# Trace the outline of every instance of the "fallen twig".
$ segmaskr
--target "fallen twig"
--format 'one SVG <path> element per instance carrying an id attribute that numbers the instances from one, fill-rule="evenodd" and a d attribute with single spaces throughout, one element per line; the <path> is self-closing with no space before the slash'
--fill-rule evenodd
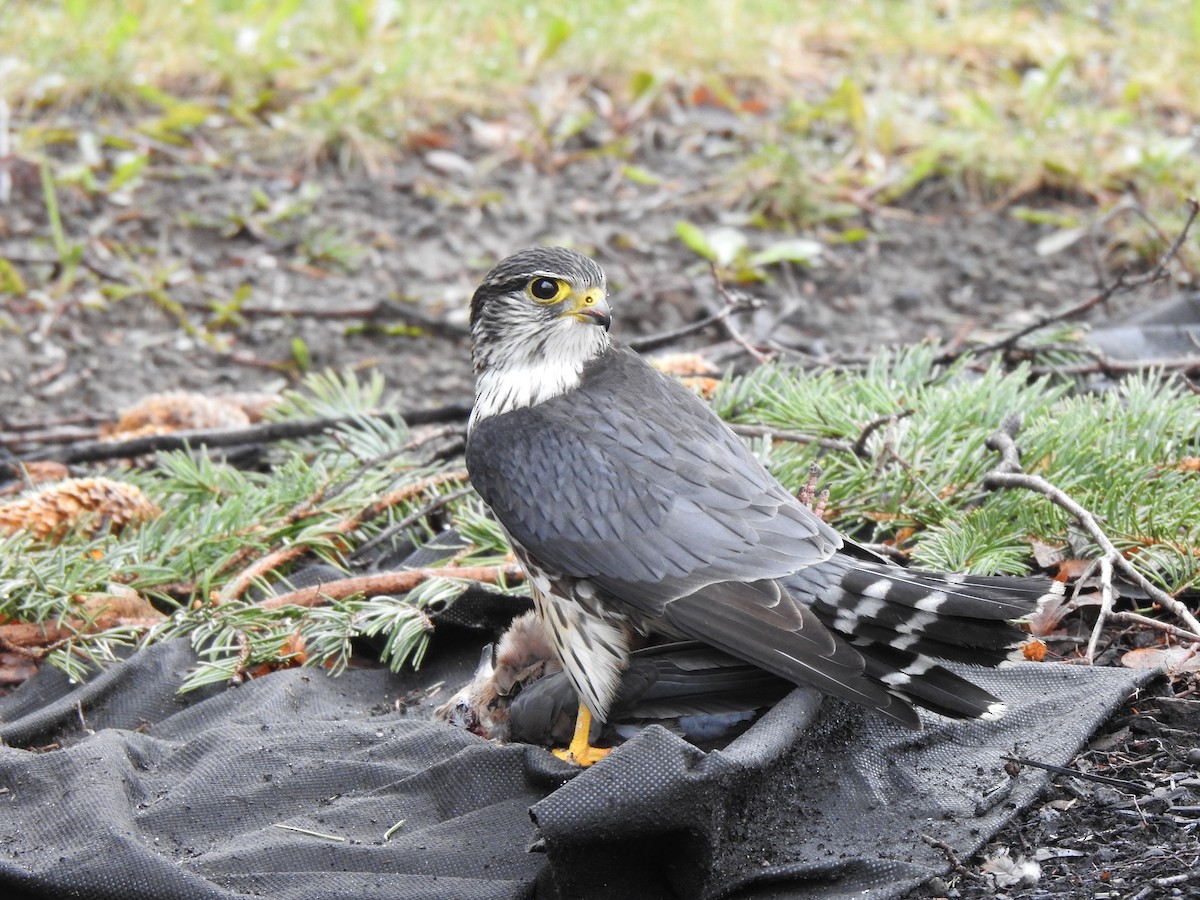
<path id="1" fill-rule="evenodd" d="M 1114 600 L 1114 594 L 1112 582 L 1113 576 L 1113 559 L 1109 553 L 1105 553 L 1099 560 L 1101 595 L 1101 601 L 1096 620 L 1085 651 L 1085 659 L 1088 664 L 1094 663 L 1096 649 L 1098 645 L 1104 625 L 1112 611 Z"/>
<path id="2" fill-rule="evenodd" d="M 51 431 L 65 426 L 76 425 L 97 426 L 106 419 L 91 413 L 81 413 L 34 421 L 12 421 L 0 416 L 0 421 L 4 422 L 4 427 L 13 432 L 30 432 Z"/>
<path id="3" fill-rule="evenodd" d="M 716 263 L 710 263 L 710 268 L 716 291 L 723 301 L 724 305 L 717 320 L 730 338 L 745 350 L 759 364 L 765 363 L 770 359 L 764 354 L 731 322 L 731 313 L 748 305 L 748 301 L 738 299 L 733 297 L 722 282 Z"/>
<path id="4" fill-rule="evenodd" d="M 929 846 L 939 850 L 944 854 L 952 869 L 957 875 L 968 880 L 977 881 L 983 880 L 983 876 L 973 872 L 963 865 L 954 849 L 946 843 L 927 834 L 921 833 L 920 838 Z"/>
<path id="5" fill-rule="evenodd" d="M 729 427 L 737 434 L 746 437 L 764 437 L 774 441 L 791 442 L 803 444 L 816 444 L 823 448 L 838 451 L 853 452 L 853 446 L 851 442 L 842 439 L 822 437 L 794 431 L 774 429 L 768 426 L 731 423 Z"/>
<path id="6" fill-rule="evenodd" d="M 466 470 L 455 470 L 436 474 L 404 486 L 388 493 L 354 515 L 330 525 L 327 534 L 338 535 L 350 533 L 393 506 L 411 499 L 430 489 L 450 481 L 466 481 L 468 476 Z M 303 543 L 279 548 L 256 560 L 230 580 L 215 599 L 218 604 L 238 599 L 255 580 L 309 552 L 309 547 Z"/>
<path id="7" fill-rule="evenodd" d="M 1193 374 L 1200 371 L 1200 358 L 1194 357 L 1176 357 L 1153 360 L 1106 360 L 1089 363 L 1066 364 L 1049 366 L 1037 365 L 1031 366 L 1029 370 L 1032 375 L 1060 375 L 1123 374 L 1155 370 L 1167 371 L 1183 374 Z"/>
<path id="8" fill-rule="evenodd" d="M 954 361 L 967 353 L 977 356 L 1011 348 L 1022 338 L 1033 332 L 1054 324 L 1072 319 L 1110 299 L 1120 286 L 1124 286 L 1125 282 L 1120 279 L 1090 297 L 1069 307 L 1040 316 L 1034 322 L 1003 337 L 982 345 L 969 346 L 964 349 L 943 353 L 935 360 L 939 364 L 946 364 Z"/>
<path id="9" fill-rule="evenodd" d="M 1196 633 L 1182 629 L 1172 624 L 1133 612 L 1127 611 L 1111 611 L 1108 616 L 1110 620 L 1126 622 L 1161 631 L 1168 636 L 1179 640 L 1195 642 L 1200 644 L 1200 633 Z"/>
<path id="10" fill-rule="evenodd" d="M 1001 462 L 982 479 L 984 488 L 1021 488 L 1043 494 L 1053 503 L 1071 514 L 1096 542 L 1112 566 L 1144 590 L 1156 602 L 1172 613 L 1193 632 L 1200 633 L 1200 622 L 1183 603 L 1152 583 L 1124 557 L 1104 532 L 1093 514 L 1061 490 L 1040 476 L 1026 474 L 1021 469 L 1014 436 L 1020 425 L 1019 417 L 1011 417 L 987 440 L 987 446 L 1001 454 Z"/>
<path id="11" fill-rule="evenodd" d="M 1146 786 L 1135 782 L 1082 772 L 1072 769 L 1052 764 L 1045 763 L 1022 757 L 1004 756 L 1003 759 L 1017 764 L 1041 769 L 1056 774 L 1063 775 L 1113 787 L 1133 793 L 1144 795 L 1152 793 L 1151 789 Z"/>
<path id="12" fill-rule="evenodd" d="M 498 566 L 448 567 L 420 568 L 346 578 L 270 597 L 258 602 L 257 606 L 268 609 L 274 609 L 286 606 L 314 607 L 332 601 L 345 599 L 358 594 L 373 595 L 407 593 L 422 583 L 435 578 L 458 579 L 497 585 L 502 580 L 509 582 L 523 580 L 524 574 L 519 565 L 512 563 Z"/>
<path id="13" fill-rule="evenodd" d="M 1053 324 L 1073 319 L 1085 312 L 1108 301 L 1119 291 L 1132 289 L 1157 281 L 1164 275 L 1169 264 L 1176 257 L 1200 211 L 1200 201 L 1190 197 L 1187 201 L 1188 216 L 1178 235 L 1151 272 L 1138 276 L 1128 277 L 1121 275 L 1092 296 L 1065 308 L 1041 316 L 1028 325 L 994 341 L 960 351 L 944 352 L 935 361 L 941 365 L 951 362 L 968 352 L 975 356 L 1012 348 L 1022 337 Z"/>
<path id="14" fill-rule="evenodd" d="M 1188 209 L 1188 215 L 1179 233 L 1161 258 L 1156 268 L 1146 280 L 1148 282 L 1156 281 L 1164 274 L 1171 260 L 1176 257 L 1197 217 L 1200 213 L 1200 202 L 1195 198 L 1188 198 L 1186 202 Z M 1135 208 L 1142 216 L 1161 237 L 1165 237 L 1139 206 Z"/>
<path id="15" fill-rule="evenodd" d="M 60 444 L 76 444 L 93 441 L 97 438 L 99 431 L 95 426 L 87 429 L 69 428 L 18 433 L 0 433 L 0 446 L 10 448 L 20 446 L 30 446 Z"/>
<path id="16" fill-rule="evenodd" d="M 151 453 L 170 451 L 202 446 L 219 447 L 260 444 L 314 435 L 351 424 L 359 420 L 361 415 L 328 417 L 295 421 L 260 423 L 240 428 L 182 431 L 141 437 L 123 441 L 86 441 L 77 445 L 32 452 L 26 456 L 32 460 L 49 459 L 69 464 L 133 457 Z M 454 403 L 422 410 L 378 414 L 378 418 L 393 423 L 402 421 L 411 426 L 466 420 L 470 412 L 471 404 Z"/>
<path id="17" fill-rule="evenodd" d="M 631 338 L 626 343 L 632 348 L 640 352 L 647 352 L 665 346 L 724 320 L 736 309 L 732 309 L 727 306 L 726 307 L 695 322 L 667 331 L 642 337 Z M 737 309 L 748 308 L 747 304 L 743 303 Z"/>
<path id="18" fill-rule="evenodd" d="M 855 455 L 863 459 L 867 459 L 866 443 L 870 436 L 883 425 L 891 425 L 899 420 L 913 415 L 917 410 L 909 409 L 894 413 L 890 413 L 874 419 L 865 426 L 859 436 L 853 443 L 850 448 Z"/>
<path id="19" fill-rule="evenodd" d="M 428 315 L 414 305 L 388 299 L 369 306 L 336 308 L 338 309 L 285 307 L 281 308 L 252 305 L 237 306 L 231 311 L 247 319 L 266 318 L 301 318 L 338 321 L 356 321 L 376 322 L 390 317 L 434 335 L 456 339 L 469 337 L 469 331 L 465 327 Z M 183 300 L 179 302 L 183 308 L 194 311 L 211 313 L 220 311 L 215 309 L 212 302 Z"/>

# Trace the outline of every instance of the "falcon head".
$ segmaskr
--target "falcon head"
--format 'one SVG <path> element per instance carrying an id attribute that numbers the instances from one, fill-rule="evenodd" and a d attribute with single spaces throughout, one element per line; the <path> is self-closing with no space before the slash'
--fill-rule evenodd
<path id="1" fill-rule="evenodd" d="M 471 422 L 548 399 L 577 385 L 585 364 L 608 348 L 608 328 L 611 322 L 604 271 L 593 260 L 566 248 L 540 247 L 520 251 L 497 264 L 486 276 L 473 295 L 470 312 L 473 364 L 477 379 L 476 402 Z"/>

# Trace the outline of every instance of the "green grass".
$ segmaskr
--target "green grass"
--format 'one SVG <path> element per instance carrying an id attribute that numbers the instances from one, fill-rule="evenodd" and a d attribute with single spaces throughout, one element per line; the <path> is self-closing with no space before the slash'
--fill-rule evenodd
<path id="1" fill-rule="evenodd" d="M 1200 0 L 1150 0 L 1112 4 L 1106 19 L 1082 3 L 900 3 L 877 0 L 725 2 L 721 0 L 645 0 L 627 5 L 589 0 L 530 0 L 518 3 L 363 0 L 135 2 L 72 0 L 57 3 L 0 1 L 0 84 L 17 120 L 19 150 L 36 153 L 62 136 L 56 111 L 84 110 L 103 123 L 111 110 L 136 119 L 139 130 L 165 142 L 186 143 L 193 132 L 218 140 L 224 128 L 251 128 L 276 150 L 372 168 L 424 132 L 469 109 L 486 115 L 515 109 L 541 123 L 549 141 L 568 140 L 582 103 L 578 84 L 600 84 L 623 113 L 667 91 L 692 100 L 697 87 L 738 107 L 748 123 L 748 158 L 732 188 L 771 221 L 801 223 L 836 215 L 852 191 L 893 203 L 930 178 L 942 179 L 974 198 L 1001 198 L 1051 188 L 1106 201 L 1132 185 L 1152 210 L 1178 210 L 1200 179 L 1193 129 L 1200 118 Z M 532 94 L 532 85 L 561 85 L 565 76 L 576 88 Z"/>

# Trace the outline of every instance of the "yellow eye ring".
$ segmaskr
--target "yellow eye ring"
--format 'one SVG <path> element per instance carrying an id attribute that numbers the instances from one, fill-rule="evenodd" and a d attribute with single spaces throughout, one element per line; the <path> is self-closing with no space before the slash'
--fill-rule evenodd
<path id="1" fill-rule="evenodd" d="M 569 284 L 559 279 L 544 277 L 538 277 L 531 280 L 527 288 L 527 293 L 538 302 L 548 304 L 558 302 L 566 298 L 570 292 Z"/>

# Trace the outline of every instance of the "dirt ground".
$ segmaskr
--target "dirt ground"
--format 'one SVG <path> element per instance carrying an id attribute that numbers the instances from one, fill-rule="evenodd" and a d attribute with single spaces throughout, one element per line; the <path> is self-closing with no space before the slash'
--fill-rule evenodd
<path id="1" fill-rule="evenodd" d="M 728 122 L 711 110 L 676 123 L 656 122 L 633 135 L 636 167 L 661 179 L 651 186 L 624 177 L 627 160 L 561 154 L 533 161 L 496 149 L 467 129 L 455 136 L 455 149 L 410 154 L 376 179 L 248 165 L 213 170 L 164 158 L 153 160 L 137 189 L 112 198 L 67 187 L 59 190 L 64 231 L 86 247 L 76 284 L 5 303 L 15 327 L 0 331 L 0 417 L 8 424 L 65 415 L 107 415 L 149 392 L 174 388 L 213 391 L 272 389 L 285 383 L 275 366 L 293 359 L 292 339 L 303 339 L 313 368 L 378 365 L 406 408 L 470 396 L 469 350 L 461 336 L 472 286 L 493 261 L 518 248 L 539 243 L 569 243 L 595 252 L 615 289 L 616 335 L 626 337 L 676 328 L 721 305 L 707 266 L 674 235 L 677 221 L 738 229 L 754 250 L 792 236 L 756 230 L 747 201 L 735 200 L 748 176 L 739 157 L 711 156 L 730 142 Z M 743 330 L 816 355 L 869 352 L 890 343 L 933 337 L 945 341 L 1011 330 L 1037 314 L 1086 297 L 1097 280 L 1083 243 L 1059 255 L 1039 256 L 1035 242 L 1053 229 L 957 199 L 949 190 L 934 190 L 905 209 L 872 209 L 813 232 L 825 247 L 816 266 L 783 272 L 748 288 L 766 302 Z M 35 171 L 15 180 L 14 200 L 0 211 L 0 239 L 31 287 L 57 274 L 53 260 L 41 187 Z M 430 319 L 444 327 L 423 339 L 383 334 L 386 326 Z M 242 290 L 244 324 L 213 325 L 212 305 L 229 303 Z M 153 287 L 166 287 L 178 311 L 152 298 Z M 694 346 L 723 337 L 712 329 L 690 341 Z M 835 243 L 852 230 L 862 239 Z M 398 303 L 372 313 L 386 299 Z"/>
<path id="2" fill-rule="evenodd" d="M 215 170 L 164 156 L 155 157 L 138 187 L 114 199 L 64 187 L 59 195 L 65 233 L 86 246 L 74 287 L 56 288 L 45 206 L 37 178 L 17 179 L 12 202 L 0 208 L 0 239 L 34 294 L 3 300 L 12 327 L 0 331 L 0 432 L 35 423 L 103 420 L 147 393 L 178 388 L 215 392 L 278 389 L 296 378 L 294 338 L 301 338 L 313 367 L 379 367 L 403 410 L 469 399 L 471 380 L 465 328 L 467 302 L 475 281 L 495 259 L 525 245 L 568 242 L 596 253 L 614 285 L 617 337 L 657 333 L 695 321 L 722 304 L 708 266 L 676 237 L 677 221 L 741 229 L 755 249 L 789 237 L 755 230 L 735 188 L 743 176 L 735 156 L 723 151 L 739 138 L 719 112 L 697 110 L 646 125 L 632 136 L 627 160 L 578 152 L 530 158 L 498 148 L 494 136 L 464 127 L 449 148 L 410 154 L 374 178 L 244 164 Z M 1084 241 L 1059 254 L 1039 255 L 1036 243 L 1054 229 L 1015 218 L 1007 208 L 985 208 L 943 188 L 909 201 L 904 209 L 877 210 L 864 203 L 856 216 L 809 234 L 825 244 L 819 263 L 741 288 L 765 301 L 739 325 L 752 339 L 769 337 L 796 352 L 819 357 L 864 355 L 892 343 L 932 338 L 945 342 L 991 336 L 1026 324 L 1037 314 L 1078 302 L 1095 291 L 1097 276 Z M 1077 760 L 1079 769 L 1145 785 L 1152 792 L 1131 802 L 1127 792 L 1066 777 L 995 842 L 1027 857 L 1053 847 L 1035 886 L 1001 888 L 975 877 L 978 861 L 962 860 L 972 874 L 926 888 L 921 897 L 1199 897 L 1200 723 L 1192 704 L 1152 700 L 1118 717 Z M 212 303 L 225 304 L 240 291 L 249 291 L 235 327 L 212 328 Z M 1145 289 L 1095 313 L 1118 315 L 1161 289 Z M 691 347 L 729 343 L 715 326 L 682 342 Z M 389 325 L 426 324 L 423 336 L 384 333 Z M 658 178 L 630 180 L 623 169 L 630 161 Z M 154 286 L 166 286 L 179 309 L 154 300 Z M 837 244 L 836 234 L 864 228 L 861 239 Z M 1057 201 L 1043 196 L 1036 204 L 1053 211 Z M 1114 633 L 1115 647 L 1131 639 Z"/>

